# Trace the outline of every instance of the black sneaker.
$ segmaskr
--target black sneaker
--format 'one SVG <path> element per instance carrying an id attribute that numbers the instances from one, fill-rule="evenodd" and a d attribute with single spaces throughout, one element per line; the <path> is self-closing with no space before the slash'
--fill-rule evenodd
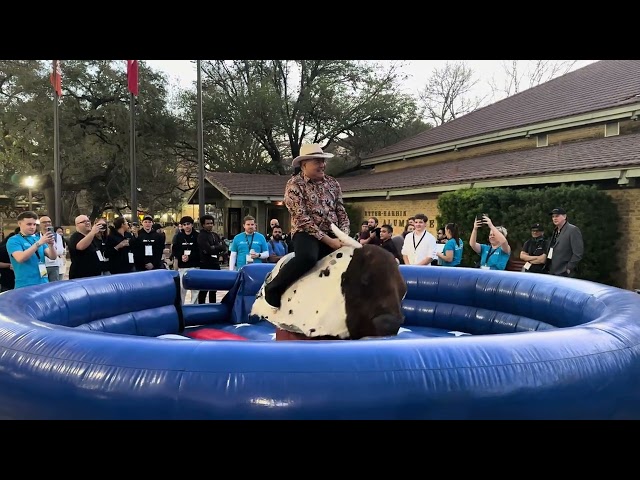
<path id="1" fill-rule="evenodd" d="M 271 307 L 275 309 L 279 309 L 281 306 L 281 296 L 279 296 L 273 293 L 268 289 L 265 286 L 265 290 L 264 295 L 266 303 Z"/>

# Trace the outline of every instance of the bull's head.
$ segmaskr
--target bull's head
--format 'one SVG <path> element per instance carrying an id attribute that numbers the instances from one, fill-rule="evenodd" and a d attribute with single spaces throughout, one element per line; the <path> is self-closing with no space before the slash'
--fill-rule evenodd
<path id="1" fill-rule="evenodd" d="M 345 245 L 354 247 L 353 257 L 347 269 L 342 275 L 341 288 L 345 299 L 346 317 L 346 323 L 351 339 L 395 335 L 403 322 L 401 304 L 407 290 L 406 282 L 400 273 L 397 262 L 391 253 L 376 245 L 362 245 L 332 225 L 332 229 L 337 238 Z"/>

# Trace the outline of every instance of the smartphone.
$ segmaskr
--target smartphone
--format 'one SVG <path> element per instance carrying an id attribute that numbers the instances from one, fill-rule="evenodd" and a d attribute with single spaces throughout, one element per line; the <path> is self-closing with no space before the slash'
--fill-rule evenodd
<path id="1" fill-rule="evenodd" d="M 55 237 L 55 230 L 53 226 L 50 226 L 46 227 L 46 232 L 51 234 L 51 235 Z"/>

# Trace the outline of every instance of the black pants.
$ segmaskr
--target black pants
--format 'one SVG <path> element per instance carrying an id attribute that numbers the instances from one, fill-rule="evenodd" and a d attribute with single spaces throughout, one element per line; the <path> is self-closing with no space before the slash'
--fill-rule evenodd
<path id="1" fill-rule="evenodd" d="M 293 247 L 296 255 L 284 265 L 277 275 L 265 288 L 265 300 L 271 305 L 279 308 L 282 295 L 288 287 L 312 268 L 316 264 L 318 260 L 333 252 L 333 249 L 312 236 L 304 232 L 296 232 L 293 236 Z"/>
<path id="2" fill-rule="evenodd" d="M 209 295 L 209 303 L 216 303 L 216 299 L 217 291 L 199 291 L 198 296 L 198 304 L 205 304 L 206 302 L 207 292 Z"/>
<path id="3" fill-rule="evenodd" d="M 217 291 L 205 291 L 203 290 L 198 292 L 198 304 L 206 304 L 207 292 L 209 297 L 209 303 L 216 303 L 216 299 Z M 221 269 L 219 263 L 217 264 L 201 264 L 200 269 L 204 269 L 219 270 Z"/>

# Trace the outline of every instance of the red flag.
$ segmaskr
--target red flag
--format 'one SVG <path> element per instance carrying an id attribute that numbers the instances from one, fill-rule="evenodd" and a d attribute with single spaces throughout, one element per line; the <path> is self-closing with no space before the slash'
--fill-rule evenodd
<path id="1" fill-rule="evenodd" d="M 52 86 L 58 97 L 62 96 L 61 83 L 61 76 L 62 76 L 60 64 L 60 60 L 52 60 L 52 71 L 50 75 L 50 81 Z"/>
<path id="2" fill-rule="evenodd" d="M 127 60 L 127 67 L 128 89 L 133 95 L 138 96 L 138 60 Z"/>

